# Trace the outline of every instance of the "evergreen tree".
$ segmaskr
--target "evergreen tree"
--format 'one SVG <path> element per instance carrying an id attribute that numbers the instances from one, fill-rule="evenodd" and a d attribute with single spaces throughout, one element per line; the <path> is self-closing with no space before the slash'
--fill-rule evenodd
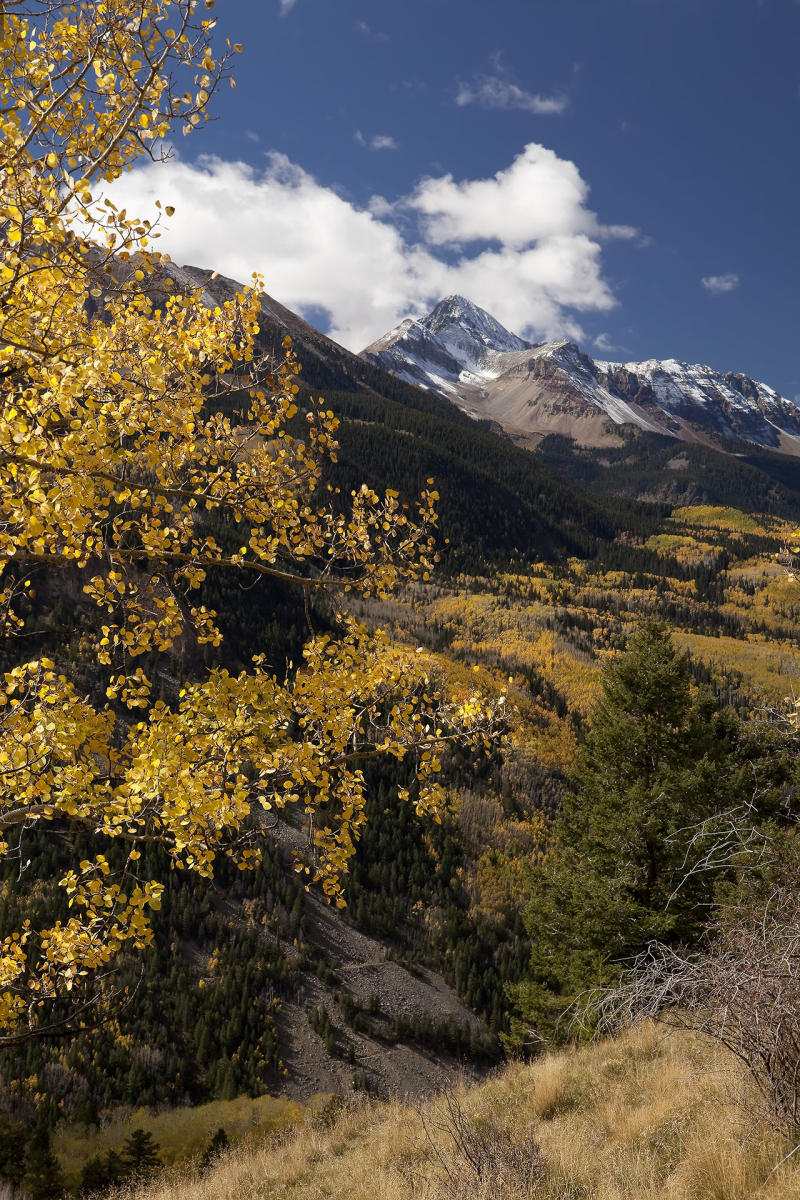
<path id="1" fill-rule="evenodd" d="M 124 1144 L 122 1152 L 123 1159 L 133 1177 L 143 1177 L 151 1174 L 162 1165 L 158 1155 L 160 1147 L 151 1134 L 143 1129 L 139 1128 L 134 1130 Z"/>
<path id="2" fill-rule="evenodd" d="M 80 1196 L 87 1196 L 102 1192 L 123 1180 L 127 1173 L 127 1168 L 120 1155 L 111 1149 L 103 1156 L 94 1156 L 86 1161 L 81 1171 Z"/>
<path id="3" fill-rule="evenodd" d="M 24 1174 L 25 1153 L 28 1136 L 25 1126 L 21 1123 L 12 1121 L 4 1114 L 0 1112 L 0 1180 L 8 1181 L 15 1185 L 19 1184 Z"/>
<path id="4" fill-rule="evenodd" d="M 108 1150 L 102 1161 L 108 1176 L 108 1184 L 113 1185 L 119 1183 L 125 1179 L 129 1169 L 120 1154 L 113 1150 Z"/>
<path id="5" fill-rule="evenodd" d="M 604 668 L 603 690 L 574 769 L 574 790 L 565 796 L 545 861 L 531 872 L 531 898 L 523 917 L 532 941 L 532 979 L 513 988 L 513 997 L 527 1022 L 543 1032 L 553 1032 L 555 1019 L 586 988 L 613 981 L 621 965 L 653 939 L 670 943 L 696 940 L 706 915 L 714 880 L 703 872 L 691 875 L 677 889 L 695 825 L 730 804 L 740 784 L 734 755 L 738 724 L 730 713 L 717 713 L 708 697 L 692 698 L 690 667 L 672 645 L 667 626 L 649 618 L 631 639 L 627 652 Z"/>
<path id="6" fill-rule="evenodd" d="M 22 1190 L 28 1200 L 59 1200 L 65 1194 L 65 1182 L 60 1165 L 51 1148 L 49 1132 L 45 1130 L 37 1130 L 31 1138 L 28 1145 L 25 1172 L 22 1181 Z"/>
<path id="7" fill-rule="evenodd" d="M 205 1168 L 211 1165 L 229 1146 L 229 1140 L 224 1127 L 219 1127 L 213 1136 L 201 1159 L 201 1166 Z"/>

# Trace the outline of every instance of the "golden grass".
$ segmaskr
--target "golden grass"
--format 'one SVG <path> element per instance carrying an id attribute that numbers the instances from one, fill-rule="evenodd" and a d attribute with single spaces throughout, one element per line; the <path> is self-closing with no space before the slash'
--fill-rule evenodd
<path id="1" fill-rule="evenodd" d="M 459 1156 L 452 1140 L 452 1108 L 442 1096 L 415 1110 L 399 1103 L 363 1104 L 348 1108 L 331 1124 L 311 1119 L 302 1129 L 256 1148 L 234 1150 L 204 1175 L 165 1176 L 132 1194 L 136 1200 L 369 1200 L 796 1200 L 800 1193 L 800 1154 L 774 1169 L 791 1147 L 751 1122 L 730 1097 L 747 1087 L 735 1065 L 690 1036 L 668 1036 L 654 1026 L 643 1026 L 617 1040 L 544 1057 L 531 1065 L 514 1064 L 479 1087 L 456 1089 L 455 1098 L 463 1128 L 483 1154 L 495 1139 L 498 1152 L 488 1154 L 492 1169 L 479 1179 Z M 531 1172 L 538 1144 L 542 1166 Z"/>

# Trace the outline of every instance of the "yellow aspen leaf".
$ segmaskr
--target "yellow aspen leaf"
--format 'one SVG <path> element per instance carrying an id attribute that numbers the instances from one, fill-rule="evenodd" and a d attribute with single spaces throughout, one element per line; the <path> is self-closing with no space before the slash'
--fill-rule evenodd
<path id="1" fill-rule="evenodd" d="M 61 885 L 71 907 L 65 921 L 21 926 L 0 944 L 0 1037 L 18 1027 L 33 1001 L 45 1024 L 66 989 L 85 996 L 121 952 L 151 944 L 150 912 L 160 906 L 163 884 L 138 878 L 144 846 L 158 845 L 171 867 L 209 878 L 221 853 L 247 869 L 258 863 L 250 812 L 325 814 L 296 870 L 341 906 L 342 880 L 365 820 L 366 787 L 359 755 L 383 754 L 420 765 L 425 786 L 447 744 L 481 748 L 503 723 L 499 709 L 475 697 L 446 698 L 427 661 L 339 613 L 336 636 L 307 636 L 306 647 L 280 678 L 259 658 L 238 674 L 213 665 L 182 680 L 178 696 L 158 697 L 158 657 L 191 644 L 216 647 L 221 639 L 215 612 L 196 595 L 211 573 L 245 571 L 247 581 L 276 578 L 331 595 L 388 596 L 397 586 L 427 578 L 435 560 L 435 492 L 423 493 L 414 511 L 401 508 L 397 492 L 358 488 L 347 505 L 322 492 L 326 463 L 335 460 L 337 419 L 321 398 L 303 398 L 302 438 L 289 425 L 298 414 L 298 364 L 288 334 L 277 356 L 260 353 L 261 280 L 209 308 L 201 289 L 174 285 L 167 260 L 149 247 L 150 221 L 93 198 L 185 119 L 188 132 L 227 71 L 227 54 L 214 58 L 210 21 L 200 21 L 190 0 L 176 0 L 180 33 L 161 27 L 161 0 L 137 2 L 135 22 L 120 26 L 120 5 L 53 0 L 35 45 L 15 14 L 0 22 L 0 84 L 10 99 L 1 105 L 0 286 L 4 333 L 0 378 L 0 630 L 10 667 L 0 679 L 0 817 L 61 838 L 64 825 L 123 843 L 129 853 L 84 859 L 65 872 Z M 32 658 L 22 595 L 33 563 L 54 596 L 80 578 L 87 620 L 70 632 L 96 677 L 91 696 L 83 673 L 66 671 L 61 647 L 53 658 Z M 49 110 L 41 110 L 42 62 L 63 67 L 64 91 Z M 200 91 L 174 102 L 174 73 L 189 67 Z M 241 548 L 232 552 L 206 532 L 219 525 L 240 528 Z M 434 788 L 402 794 L 432 812 L 442 797 Z"/>

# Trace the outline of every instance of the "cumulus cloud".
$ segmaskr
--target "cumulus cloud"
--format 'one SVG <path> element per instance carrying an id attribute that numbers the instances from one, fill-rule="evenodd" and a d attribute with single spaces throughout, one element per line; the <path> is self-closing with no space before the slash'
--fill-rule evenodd
<path id="1" fill-rule="evenodd" d="M 354 136 L 358 144 L 373 151 L 388 150 L 396 150 L 400 147 L 393 136 L 385 134 L 378 134 L 368 139 L 363 134 L 360 130 L 357 130 Z"/>
<path id="2" fill-rule="evenodd" d="M 589 189 L 575 164 L 560 158 L 553 151 L 531 142 L 508 168 L 488 179 L 457 181 L 451 175 L 423 180 L 408 203 L 424 217 L 427 239 L 436 244 L 459 243 L 480 240 L 496 240 L 511 248 L 521 248 L 533 242 L 556 236 L 574 236 L 598 231 L 597 219 L 586 207 Z"/>
<path id="3" fill-rule="evenodd" d="M 179 263 L 213 268 L 245 282 L 255 270 L 264 277 L 266 291 L 295 310 L 329 314 L 329 335 L 358 351 L 407 315 L 424 313 L 443 295 L 458 292 L 469 297 L 515 331 L 534 339 L 584 336 L 575 313 L 607 311 L 617 303 L 602 273 L 602 239 L 610 235 L 587 206 L 588 188 L 575 165 L 541 146 L 529 145 L 508 168 L 488 179 L 457 181 L 450 175 L 423 180 L 411 195 L 392 202 L 376 195 L 365 208 L 351 202 L 279 153 L 268 155 L 263 169 L 210 156 L 189 164 L 178 159 L 139 167 L 106 190 L 113 199 L 130 211 L 153 218 L 156 197 L 177 208 L 157 245 Z"/>
<path id="4" fill-rule="evenodd" d="M 568 103 L 565 96 L 545 96 L 527 91 L 509 80 L 500 76 L 492 75 L 480 75 L 468 83 L 460 83 L 455 102 L 459 106 L 474 104 L 493 109 L 518 109 L 537 115 L 557 115 L 564 112 Z"/>
<path id="5" fill-rule="evenodd" d="M 739 287 L 740 283 L 740 278 L 738 274 L 734 273 L 727 273 L 729 274 L 706 276 L 701 279 L 702 286 L 712 295 L 718 295 L 728 293 Z"/>

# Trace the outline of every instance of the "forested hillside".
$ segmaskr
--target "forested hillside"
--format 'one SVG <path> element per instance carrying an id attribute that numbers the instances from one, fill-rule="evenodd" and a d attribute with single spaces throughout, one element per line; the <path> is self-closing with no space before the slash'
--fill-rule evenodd
<path id="1" fill-rule="evenodd" d="M 540 441 L 535 454 L 560 474 L 582 484 L 593 492 L 660 500 L 679 505 L 707 504 L 739 506 L 749 511 L 771 513 L 792 518 L 800 502 L 800 484 L 796 462 L 790 457 L 757 449 L 746 443 L 731 442 L 729 454 L 701 444 L 684 443 L 679 447 L 670 439 L 628 428 L 628 435 L 621 447 L 605 447 L 600 453 L 586 450 L 567 438 L 552 434 Z"/>
<path id="2" fill-rule="evenodd" d="M 409 774 L 402 764 L 373 764 L 366 772 L 366 820 L 345 886 L 346 912 L 324 918 L 291 867 L 298 825 L 280 826 L 255 873 L 218 865 L 213 883 L 169 871 L 155 850 L 146 852 L 142 867 L 167 881 L 150 949 L 123 964 L 113 1018 L 72 1037 L 32 1042 L 4 1052 L 8 1097 L 5 1162 L 19 1154 L 28 1174 L 49 1162 L 60 1145 L 72 1190 L 125 1178 L 123 1144 L 136 1123 L 121 1117 L 116 1142 L 93 1142 L 104 1154 L 80 1156 L 78 1131 L 144 1105 L 169 1109 L 287 1094 L 307 1102 L 315 1092 L 354 1090 L 377 1094 L 402 1085 L 426 1090 L 467 1062 L 477 1072 L 530 1045 L 530 1028 L 552 1037 L 571 998 L 598 980 L 617 977 L 608 964 L 639 953 L 652 937 L 696 942 L 718 889 L 734 876 L 717 872 L 664 909 L 688 846 L 675 839 L 678 830 L 722 810 L 754 804 L 758 822 L 779 822 L 797 773 L 792 734 L 772 717 L 800 672 L 800 600 L 773 554 L 789 538 L 797 508 L 790 481 L 773 483 L 762 506 L 763 466 L 688 446 L 676 467 L 658 439 L 634 438 L 627 453 L 598 467 L 552 438 L 535 455 L 454 409 L 365 365 L 360 391 L 329 391 L 324 401 L 339 418 L 338 451 L 323 480 L 345 497 L 364 482 L 378 490 L 391 483 L 408 502 L 434 478 L 439 518 L 437 575 L 387 598 L 351 599 L 349 611 L 399 644 L 419 648 L 449 691 L 463 694 L 476 680 L 489 695 L 508 691 L 508 739 L 482 758 L 451 753 L 442 763 L 447 802 L 436 818 L 417 814 L 396 796 Z M 340 617 L 302 587 L 209 565 L 198 598 L 218 615 L 221 646 L 186 642 L 140 659 L 166 705 L 174 704 L 184 680 L 219 665 L 236 672 L 260 653 L 272 671 L 290 674 L 310 631 L 336 631 Z M 603 746 L 595 716 L 613 667 L 626 652 L 641 661 L 629 696 L 654 689 L 653 736 L 664 722 L 671 740 L 647 796 L 637 798 L 653 877 L 644 890 L 607 895 L 605 881 L 630 868 L 631 835 L 613 814 L 630 782 L 594 787 L 623 752 L 616 741 Z M 88 693 L 101 694 L 104 674 L 83 646 L 96 621 L 75 571 L 66 587 L 43 570 L 18 608 L 30 647 L 63 659 Z M 51 922 L 60 912 L 58 881 L 73 855 L 94 853 L 91 836 L 72 841 L 65 830 L 61 841 L 27 836 L 22 887 L 16 861 L 6 863 L 0 934 L 24 921 Z M 665 623 L 652 633 L 672 663 L 672 685 L 651 674 L 635 631 L 656 617 Z M 239 537 L 226 519 L 209 514 L 204 529 L 229 554 Z M 676 498 L 718 502 L 675 507 L 658 480 L 679 479 Z M 642 715 L 621 703 L 619 719 L 638 731 Z M 315 394 L 305 377 L 294 428 Z M 186 1154 L 203 1148 L 203 1135 L 186 1139 Z M 636 499 L 650 479 L 657 501 Z M 607 858 L 587 874 L 601 843 Z M 311 375 L 329 368 L 318 356 Z"/>
<path id="3" fill-rule="evenodd" d="M 264 859 L 253 873 L 218 864 L 213 882 L 170 871 L 155 849 L 144 854 L 143 869 L 167 881 L 150 949 L 123 962 L 112 1019 L 67 1038 L 36 1040 L 6 1051 L 5 1172 L 19 1155 L 29 1179 L 41 1167 L 52 1191 L 60 1171 L 51 1147 L 60 1147 L 72 1190 L 109 1184 L 126 1176 L 123 1144 L 136 1125 L 128 1111 L 155 1105 L 169 1127 L 169 1109 L 287 1094 L 307 1102 L 316 1092 L 426 1090 L 466 1063 L 479 1073 L 509 1052 L 528 1052 L 531 1034 L 559 1036 L 559 1015 L 576 994 L 619 973 L 611 964 L 639 953 L 653 936 L 681 945 L 697 943 L 720 886 L 732 884 L 731 870 L 703 877 L 667 904 L 688 847 L 675 835 L 703 818 L 748 805 L 755 821 L 781 824 L 797 778 L 793 734 L 773 717 L 800 671 L 800 600 L 773 554 L 788 540 L 798 509 L 790 478 L 763 493 L 765 465 L 686 446 L 677 466 L 658 439 L 634 438 L 627 452 L 599 467 L 552 438 L 535 455 L 458 411 L 365 365 L 359 391 L 329 391 L 324 402 L 339 419 L 337 455 L 322 479 L 345 498 L 363 482 L 379 490 L 391 484 L 407 503 L 434 479 L 438 496 L 438 572 L 389 598 L 352 598 L 349 612 L 423 656 L 448 692 L 463 695 L 476 681 L 488 695 L 508 694 L 508 737 L 483 755 L 449 753 L 442 762 L 446 801 L 437 817 L 417 814 L 396 796 L 409 774 L 401 763 L 371 764 L 366 772 L 366 819 L 345 886 L 346 912 L 324 916 L 291 867 L 301 830 L 296 819 L 276 828 Z M 221 645 L 186 641 L 140 659 L 167 707 L 176 703 L 184 681 L 216 667 L 238 672 L 258 653 L 278 675 L 292 672 L 310 632 L 335 632 L 342 618 L 302 586 L 208 565 L 197 599 L 218 614 Z M 104 673 L 85 646 L 96 621 L 76 570 L 59 582 L 43 569 L 17 608 L 30 649 L 57 656 L 89 694 L 102 694 Z M 56 919 L 62 908 L 57 883 L 73 856 L 97 852 L 91 836 L 70 837 L 65 827 L 60 839 L 27 835 L 23 878 L 14 859 L 6 863 L 0 933 Z M 638 662 L 626 705 L 618 696 L 618 720 L 639 731 L 638 693 L 654 693 L 652 740 L 663 723 L 667 742 L 648 793 L 622 801 L 641 773 L 634 756 L 627 782 L 596 784 L 625 753 L 625 732 L 605 744 L 596 717 L 618 662 Z M 641 835 L 650 882 L 607 894 L 606 881 L 633 868 L 632 837 Z M 204 531 L 229 555 L 241 538 L 228 520 L 208 513 Z M 115 1113 L 118 1133 L 81 1157 L 79 1130 L 102 1125 Z M 658 677 L 638 635 L 657 639 L 673 682 Z M 297 432 L 315 393 L 306 374 L 292 426 Z M 614 816 L 620 803 L 640 814 L 638 832 Z M 674 506 L 662 480 L 676 480 L 676 499 L 717 502 Z M 184 1141 L 187 1154 L 206 1144 L 196 1133 Z M 318 355 L 310 375 L 329 370 Z M 235 394 L 226 409 L 238 421 Z"/>
<path id="4" fill-rule="evenodd" d="M 596 458 L 555 437 L 532 450 L 354 356 L 260 291 L 157 255 L 152 223 L 98 196 L 139 162 L 151 163 L 175 126 L 199 127 L 240 46 L 217 42 L 207 4 L 21 2 L 0 7 L 0 1187 L 16 1200 L 116 1194 L 189 1159 L 202 1183 L 230 1145 L 306 1122 L 336 1158 L 367 1142 L 373 1102 L 441 1096 L 419 1119 L 427 1156 L 407 1144 L 407 1110 L 385 1134 L 403 1162 L 395 1193 L 508 1200 L 518 1194 L 580 1198 L 605 1194 L 591 1161 L 570 1176 L 563 1145 L 604 1126 L 620 1153 L 594 1154 L 617 1193 L 743 1198 L 752 1180 L 793 1179 L 778 1161 L 800 1132 L 797 848 L 800 490 L 787 461 L 732 443 L 730 455 L 636 435 Z M 708 1134 L 710 1086 L 684 1112 L 674 1097 L 679 1068 L 651 1030 L 496 1076 L 468 1101 L 454 1088 L 549 1048 L 633 1025 L 644 1015 L 681 1029 L 688 1069 L 716 1061 L 696 1033 L 735 1056 L 755 1152 L 729 1156 L 740 1183 L 726 1192 L 692 1144 Z M 661 1068 L 673 1091 L 660 1116 L 626 1116 L 641 1081 L 655 1089 Z M 327 1189 L 304 1156 L 286 1185 Z M 504 1101 L 531 1086 L 531 1108 Z"/>
<path id="5" fill-rule="evenodd" d="M 611 859 L 594 878 L 581 867 L 593 838 L 610 836 L 598 797 L 586 846 L 575 840 L 577 813 L 604 772 L 591 755 L 621 753 L 586 741 L 602 691 L 603 663 L 618 663 L 639 623 L 649 615 L 667 619 L 675 650 L 674 717 L 667 718 L 665 683 L 655 675 L 654 730 L 666 720 L 674 739 L 654 786 L 660 822 L 657 844 L 705 814 L 704 803 L 731 808 L 756 798 L 763 820 L 778 817 L 797 770 L 793 743 L 767 713 L 781 702 L 800 666 L 800 636 L 794 587 L 768 555 L 786 532 L 773 518 L 752 518 L 731 509 L 688 508 L 656 523 L 652 507 L 644 516 L 657 533 L 596 544 L 593 558 L 563 557 L 502 571 L 486 562 L 479 573 L 456 572 L 455 557 L 438 579 L 389 601 L 354 601 L 355 614 L 424 649 L 456 691 L 475 677 L 490 692 L 505 682 L 513 708 L 511 741 L 482 761 L 453 759 L 444 766 L 448 798 L 441 825 L 418 816 L 395 796 L 405 772 L 377 766 L 368 773 L 367 821 L 346 886 L 347 912 L 337 920 L 375 938 L 388 966 L 371 972 L 368 991 L 345 969 L 334 945 L 320 937 L 318 914 L 286 859 L 288 843 L 280 839 L 255 874 L 219 869 L 212 885 L 173 873 L 155 922 L 156 941 L 142 964 L 132 959 L 123 977 L 130 996 L 109 1026 L 54 1044 L 39 1042 L 5 1056 L 14 1112 L 53 1131 L 97 1120 L 122 1106 L 171 1106 L 286 1092 L 306 1100 L 337 1078 L 369 1092 L 384 1086 L 374 1054 L 409 1045 L 438 1063 L 490 1065 L 509 1047 L 525 1048 L 532 1020 L 546 1031 L 573 994 L 595 979 L 592 965 L 637 953 L 651 936 L 698 937 L 697 914 L 711 903 L 717 877 L 682 898 L 696 923 L 687 926 L 674 904 L 665 927 L 662 907 L 686 848 L 675 843 L 661 869 L 661 891 L 648 899 L 652 922 L 629 918 L 630 897 L 601 899 L 603 878 L 613 878 L 625 858 Z M 232 587 L 210 574 L 205 598 L 222 613 L 223 653 L 234 666 L 259 646 L 281 668 L 297 653 L 307 618 L 299 592 L 276 585 Z M 405 1014 L 393 1002 L 391 964 L 406 972 L 439 971 L 483 1027 L 447 1008 L 431 993 Z M 541 931 L 553 928 L 548 874 L 562 843 L 574 857 L 584 899 L 554 899 L 560 920 L 575 923 L 555 934 L 551 950 Z M 316 1062 L 340 1062 L 342 1071 L 292 1080 L 292 1048 L 305 1021 Z M 33 879 L 56 879 L 67 861 L 51 845 L 29 842 Z M 52 612 L 45 586 L 31 602 L 30 620 L 59 629 L 79 616 L 81 605 Z M 6 876 L 3 927 L 14 928 L 24 905 L 13 864 Z M 41 920 L 56 911 L 48 889 L 38 882 L 31 914 Z M 615 920 L 638 935 L 610 951 L 608 932 Z M 163 677 L 163 695 L 174 694 L 186 657 Z M 665 787 L 678 786 L 672 818 L 661 800 Z M 454 555 L 475 553 L 469 545 L 454 541 Z M 581 904 L 593 912 L 594 943 Z M 311 618 L 318 625 L 328 620 L 323 609 Z M 570 878 L 565 858 L 561 889 Z"/>

